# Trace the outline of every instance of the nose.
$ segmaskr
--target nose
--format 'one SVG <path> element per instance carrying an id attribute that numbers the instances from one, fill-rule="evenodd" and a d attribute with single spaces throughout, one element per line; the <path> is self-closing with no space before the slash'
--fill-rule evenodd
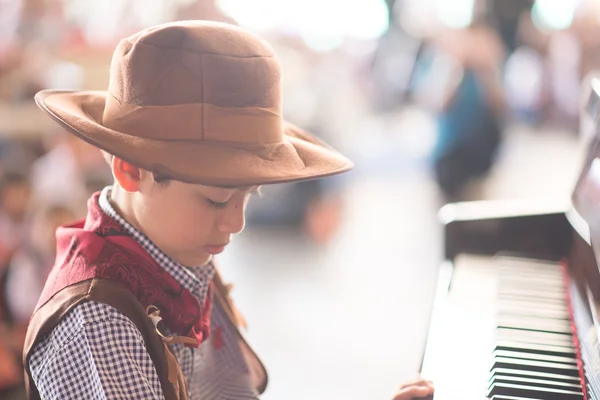
<path id="1" fill-rule="evenodd" d="M 217 228 L 221 233 L 228 234 L 235 234 L 239 233 L 244 229 L 245 225 L 245 208 L 246 210 L 245 202 L 237 202 L 222 210 L 222 211 L 217 223 Z"/>

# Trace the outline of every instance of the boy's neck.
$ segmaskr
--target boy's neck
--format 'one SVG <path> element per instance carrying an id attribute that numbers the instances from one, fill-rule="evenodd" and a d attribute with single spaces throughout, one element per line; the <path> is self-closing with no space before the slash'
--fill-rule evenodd
<path id="1" fill-rule="evenodd" d="M 143 229 L 135 216 L 135 212 L 133 210 L 132 200 L 132 195 L 126 192 L 120 188 L 118 184 L 114 183 L 112 186 L 108 200 L 117 213 L 137 230 L 144 233 Z"/>

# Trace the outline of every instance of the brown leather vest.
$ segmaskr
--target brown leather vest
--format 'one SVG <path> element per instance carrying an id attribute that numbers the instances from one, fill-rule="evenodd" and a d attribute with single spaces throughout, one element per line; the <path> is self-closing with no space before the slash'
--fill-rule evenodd
<path id="1" fill-rule="evenodd" d="M 23 359 L 25 370 L 27 392 L 29 400 L 39 400 L 40 396 L 34 383 L 29 373 L 28 361 L 31 352 L 38 343 L 57 326 L 62 319 L 78 304 L 85 301 L 94 301 L 110 305 L 118 310 L 132 321 L 141 333 L 148 352 L 155 366 L 164 394 L 165 400 L 187 400 L 187 386 L 183 374 L 166 344 L 157 332 L 154 325 L 142 305 L 130 291 L 120 284 L 109 280 L 99 279 L 91 279 L 64 288 L 55 295 L 34 314 L 29 326 L 25 342 Z M 262 363 L 244 339 L 238 327 L 242 321 L 229 297 L 229 287 L 222 282 L 218 272 L 213 280 L 215 299 L 222 305 L 238 335 L 240 347 L 245 357 L 251 377 L 257 391 L 263 394 L 267 384 L 267 373 Z"/>

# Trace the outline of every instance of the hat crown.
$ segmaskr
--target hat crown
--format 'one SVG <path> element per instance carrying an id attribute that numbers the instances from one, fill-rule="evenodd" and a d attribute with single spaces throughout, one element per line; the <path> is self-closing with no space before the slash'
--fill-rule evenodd
<path id="1" fill-rule="evenodd" d="M 273 49 L 261 38 L 240 28 L 227 24 L 203 21 L 182 21 L 149 28 L 122 40 L 117 47 L 112 58 L 109 92 L 118 102 L 140 106 L 169 106 L 202 103 L 224 108 L 257 107 L 281 110 L 281 67 Z"/>
<path id="2" fill-rule="evenodd" d="M 234 187 L 304 180 L 337 174 L 349 170 L 352 165 L 350 161 L 311 135 L 283 121 L 281 110 L 281 68 L 272 48 L 256 36 L 232 25 L 196 21 L 167 24 L 145 30 L 120 42 L 113 57 L 108 91 L 71 92 L 47 90 L 36 94 L 36 101 L 41 108 L 68 130 L 90 143 L 141 168 L 181 181 L 208 185 Z"/>

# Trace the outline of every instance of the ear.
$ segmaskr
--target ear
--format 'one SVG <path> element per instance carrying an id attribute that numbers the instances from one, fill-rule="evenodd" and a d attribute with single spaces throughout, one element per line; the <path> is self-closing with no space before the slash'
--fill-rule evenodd
<path id="1" fill-rule="evenodd" d="M 123 189 L 127 192 L 135 192 L 139 191 L 141 182 L 141 172 L 140 168 L 118 158 L 113 156 L 111 164 L 112 173 L 115 180 L 119 185 Z"/>

